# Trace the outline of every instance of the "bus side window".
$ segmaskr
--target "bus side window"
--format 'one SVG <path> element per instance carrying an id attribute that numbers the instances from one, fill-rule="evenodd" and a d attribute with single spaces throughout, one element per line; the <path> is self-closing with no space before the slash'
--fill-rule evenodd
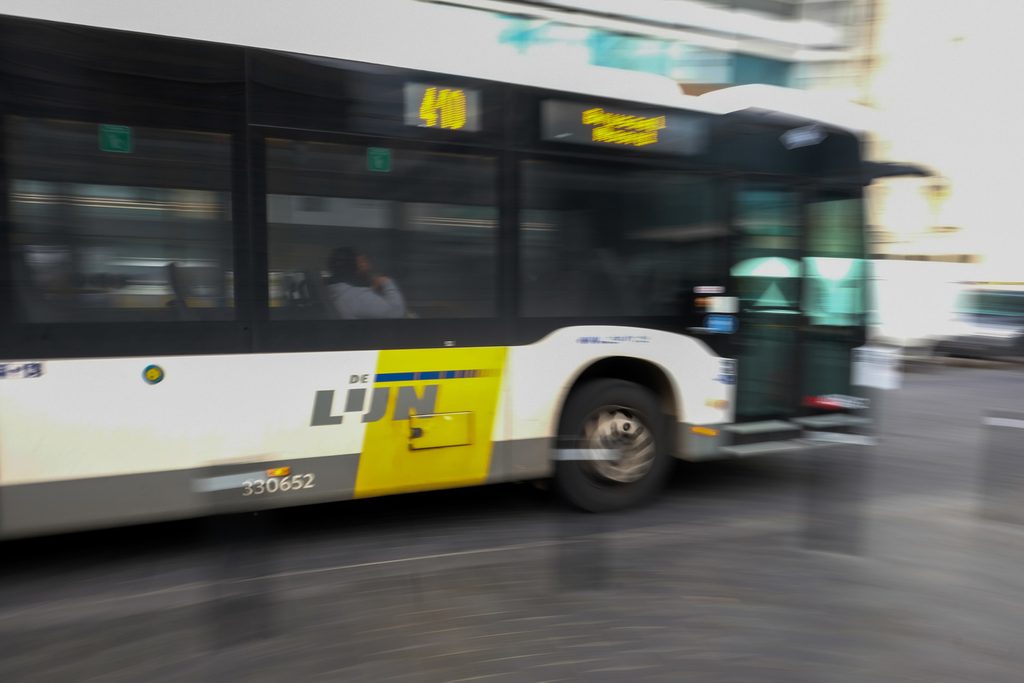
<path id="1" fill-rule="evenodd" d="M 708 284 L 717 281 L 724 263 L 726 226 L 716 215 L 712 180 L 647 169 L 587 166 L 528 160 L 522 165 L 523 189 L 520 235 L 522 314 L 529 317 L 564 316 L 653 316 L 680 314 L 679 281 Z"/>
<path id="2" fill-rule="evenodd" d="M 7 120 L 10 212 L 16 296 L 21 322 L 72 322 L 218 320 L 233 318 L 230 135 L 124 126 L 123 135 L 130 139 L 132 153 L 110 153 L 96 143 L 100 126 L 94 123 L 8 116 Z"/>
<path id="3" fill-rule="evenodd" d="M 497 244 L 496 171 L 494 158 L 462 153 L 456 154 L 399 149 L 387 149 L 390 171 L 372 172 L 366 164 L 370 148 L 349 144 L 267 139 L 267 215 L 271 320 L 352 317 L 394 317 L 400 297 L 405 309 L 401 317 L 444 318 L 477 318 L 497 315 Z M 331 259 L 340 251 L 360 260 L 332 272 Z M 296 282 L 304 283 L 301 297 L 291 297 L 289 287 Z M 357 314 L 331 308 L 323 302 L 354 306 Z M 393 289 L 383 286 L 385 276 Z"/>

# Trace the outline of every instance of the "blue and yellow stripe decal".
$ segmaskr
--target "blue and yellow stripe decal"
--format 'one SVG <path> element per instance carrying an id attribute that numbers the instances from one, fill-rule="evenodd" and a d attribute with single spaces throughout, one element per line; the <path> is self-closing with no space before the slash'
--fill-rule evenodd
<path id="1" fill-rule="evenodd" d="M 431 380 L 458 379 L 494 376 L 500 374 L 500 370 L 490 369 L 475 369 L 471 370 L 456 370 L 413 372 L 397 372 L 379 373 L 375 375 L 375 383 L 408 382 Z"/>

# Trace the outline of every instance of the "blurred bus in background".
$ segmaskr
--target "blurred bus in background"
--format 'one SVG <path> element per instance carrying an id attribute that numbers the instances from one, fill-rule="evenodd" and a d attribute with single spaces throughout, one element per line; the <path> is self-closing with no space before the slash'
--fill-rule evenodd
<path id="1" fill-rule="evenodd" d="M 962 283 L 953 310 L 953 321 L 947 333 L 938 340 L 935 352 L 944 355 L 1003 360 L 1024 360 L 1024 282 L 1009 282 L 975 281 Z"/>

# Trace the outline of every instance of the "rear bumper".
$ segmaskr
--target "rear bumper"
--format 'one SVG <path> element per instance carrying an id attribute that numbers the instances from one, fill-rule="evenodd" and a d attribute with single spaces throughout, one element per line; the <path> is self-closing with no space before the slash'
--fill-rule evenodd
<path id="1" fill-rule="evenodd" d="M 837 445 L 873 445 L 872 422 L 869 418 L 847 414 L 832 414 L 797 418 L 722 425 L 693 425 L 689 423 L 679 423 L 677 458 L 689 461 L 700 461 L 799 451 Z"/>

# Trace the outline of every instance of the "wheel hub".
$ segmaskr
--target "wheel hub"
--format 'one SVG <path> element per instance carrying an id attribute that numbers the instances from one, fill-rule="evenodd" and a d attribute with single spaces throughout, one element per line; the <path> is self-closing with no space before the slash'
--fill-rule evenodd
<path id="1" fill-rule="evenodd" d="M 596 459 L 589 462 L 592 474 L 598 478 L 619 483 L 629 483 L 639 480 L 652 468 L 655 458 L 655 443 L 652 433 L 636 413 L 623 406 L 605 406 L 593 412 L 585 423 L 583 440 L 586 448 L 598 451 L 614 451 L 614 459 Z"/>

